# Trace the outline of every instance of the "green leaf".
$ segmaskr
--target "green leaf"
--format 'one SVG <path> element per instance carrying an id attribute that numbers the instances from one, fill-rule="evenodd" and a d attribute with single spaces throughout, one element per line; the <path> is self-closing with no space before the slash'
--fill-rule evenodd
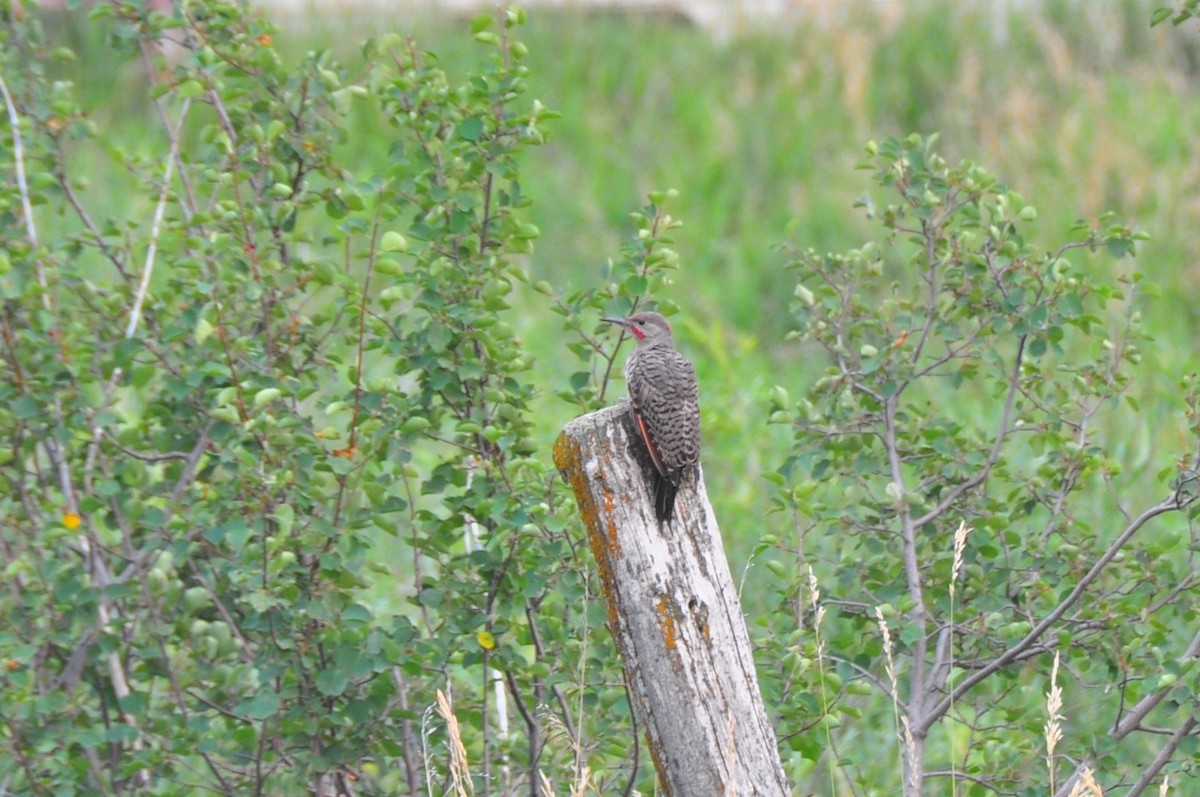
<path id="1" fill-rule="evenodd" d="M 402 425 L 401 430 L 406 433 L 413 433 L 423 431 L 428 429 L 432 426 L 430 422 L 426 417 L 420 416 L 413 416 L 406 419 Z"/>
<path id="2" fill-rule="evenodd" d="M 10 410 L 15 417 L 24 420 L 32 419 L 42 414 L 42 406 L 30 395 L 22 395 L 13 401 L 10 406 Z"/>
<path id="3" fill-rule="evenodd" d="M 254 697 L 240 704 L 234 709 L 234 713 L 256 720 L 265 720 L 277 714 L 280 708 L 280 695 L 273 691 L 263 691 Z"/>
<path id="4" fill-rule="evenodd" d="M 477 34 L 485 30 L 493 24 L 494 20 L 494 16 L 490 13 L 485 12 L 477 15 L 470 21 L 470 30 L 471 34 Z"/>
<path id="5" fill-rule="evenodd" d="M 1118 239 L 1110 239 L 1107 243 L 1106 247 L 1110 256 L 1118 259 L 1132 253 L 1134 249 L 1134 243 L 1130 240 L 1122 238 Z"/>
<path id="6" fill-rule="evenodd" d="M 633 297 L 637 297 L 645 295 L 649 286 L 648 280 L 640 275 L 636 275 L 630 277 L 623 281 L 622 288 L 626 295 Z"/>
<path id="7" fill-rule="evenodd" d="M 203 84 L 196 80 L 186 80 L 179 85 L 176 91 L 177 95 L 180 99 L 184 99 L 198 96 L 206 92 Z"/>
<path id="8" fill-rule="evenodd" d="M 105 735 L 106 740 L 110 743 L 131 743 L 139 737 L 139 732 L 136 727 L 118 722 L 111 725 Z"/>
<path id="9" fill-rule="evenodd" d="M 383 234 L 380 240 L 380 250 L 387 252 L 404 252 L 408 251 L 409 245 L 407 240 L 400 232 L 389 230 Z"/>
<path id="10" fill-rule="evenodd" d="M 348 685 L 348 680 L 344 674 L 337 668 L 329 668 L 322 671 L 314 681 L 319 691 L 324 695 L 331 697 L 341 695 L 346 689 Z"/>
<path id="11" fill-rule="evenodd" d="M 276 400 L 281 397 L 282 391 L 277 388 L 264 388 L 256 393 L 253 399 L 253 403 L 255 407 L 261 407 Z"/>
<path id="12" fill-rule="evenodd" d="M 445 596 L 442 590 L 433 587 L 422 590 L 417 597 L 418 603 L 423 606 L 430 608 L 436 608 L 442 605 Z"/>
<path id="13" fill-rule="evenodd" d="M 482 116 L 473 116 L 464 120 L 459 124 L 457 129 L 459 136 L 468 141 L 474 142 L 478 141 L 482 137 L 484 128 L 484 121 Z"/>

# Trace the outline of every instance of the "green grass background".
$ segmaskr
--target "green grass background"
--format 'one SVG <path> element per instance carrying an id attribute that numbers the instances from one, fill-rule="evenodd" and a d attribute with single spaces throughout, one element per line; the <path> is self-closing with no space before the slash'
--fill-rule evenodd
<path id="1" fill-rule="evenodd" d="M 1200 269 L 1200 164 L 1194 151 L 1200 128 L 1200 25 L 1149 28 L 1150 2 L 1106 3 L 1047 2 L 1030 11 L 1010 10 L 1002 39 L 990 3 L 913 3 L 900 16 L 880 17 L 867 3 L 846 3 L 834 20 L 723 41 L 674 17 L 632 13 L 535 10 L 519 35 L 529 46 L 529 96 L 562 113 L 548 145 L 526 151 L 522 166 L 525 193 L 536 200 L 529 217 L 544 233 L 527 265 L 532 276 L 568 290 L 599 284 L 604 264 L 633 230 L 627 218 L 651 189 L 678 188 L 670 213 L 685 222 L 674 238 L 683 263 L 665 297 L 681 305 L 678 333 L 699 367 L 703 386 L 707 474 L 734 542 L 754 533 L 738 526 L 736 508 L 761 504 L 766 487 L 755 475 L 778 465 L 785 447 L 765 424 L 766 392 L 777 382 L 796 394 L 823 364 L 785 340 L 794 285 L 777 247 L 785 241 L 831 251 L 855 247 L 879 233 L 852 203 L 873 186 L 856 167 L 868 139 L 940 131 L 943 153 L 984 164 L 1040 212 L 1031 238 L 1056 247 L 1074 221 L 1109 211 L 1152 234 L 1135 261 L 1094 258 L 1099 278 L 1138 268 L 1159 284 L 1163 296 L 1143 298 L 1141 308 L 1156 342 L 1138 389 L 1150 448 L 1174 450 L 1183 427 L 1170 417 L 1178 377 L 1192 368 L 1197 313 L 1192 298 Z M 66 65 L 63 74 L 76 80 L 110 147 L 149 154 L 163 144 L 134 64 L 116 72 Z M 353 65 L 361 39 L 382 32 L 376 15 L 349 10 L 281 19 L 276 46 L 294 52 L 326 48 Z M 436 52 L 454 78 L 484 54 L 467 33 L 467 18 L 421 11 L 388 19 L 386 29 L 412 34 L 421 48 Z M 563 350 L 558 318 L 530 291 L 517 311 L 547 396 L 562 387 L 575 366 Z M 349 165 L 363 176 L 383 170 L 390 143 L 388 129 L 373 118 L 356 118 L 346 153 Z M 113 189 L 88 194 L 115 216 L 128 178 L 101 152 L 82 148 L 72 156 L 77 172 Z M 108 43 L 78 14 L 58 17 L 56 33 L 81 51 L 78 65 L 103 64 Z M 548 397 L 544 435 L 548 444 L 572 410 Z"/>
<path id="2" fill-rule="evenodd" d="M 665 16 L 535 9 L 520 36 L 529 46 L 529 96 L 562 113 L 549 144 L 523 155 L 523 191 L 536 200 L 529 217 L 543 232 L 527 269 L 567 291 L 600 283 L 604 265 L 633 230 L 627 218 L 652 189 L 679 189 L 669 211 L 685 225 L 673 236 L 683 264 L 664 296 L 682 307 L 676 330 L 701 375 L 706 476 L 736 579 L 763 533 L 784 532 L 789 521 L 767 513 L 773 488 L 761 475 L 782 465 L 791 443 L 786 427 L 767 425 L 768 395 L 777 383 L 797 397 L 825 364 L 815 353 L 785 341 L 794 284 L 777 247 L 785 241 L 830 251 L 855 247 L 880 233 L 852 203 L 871 187 L 868 175 L 855 169 L 868 139 L 938 131 L 949 159 L 969 158 L 990 169 L 1039 210 L 1029 237 L 1052 249 L 1065 240 L 1072 223 L 1110 211 L 1152 235 L 1135 260 L 1086 259 L 1098 280 L 1141 270 L 1161 289 L 1136 301 L 1155 343 L 1146 349 L 1133 392 L 1141 409 L 1118 414 L 1101 436 L 1127 470 L 1122 484 L 1151 503 L 1162 491 L 1155 475 L 1188 446 L 1178 381 L 1196 368 L 1196 286 L 1200 273 L 1200 24 L 1148 27 L 1153 2 L 1048 2 L 1009 12 L 1000 37 L 991 4 L 943 1 L 912 4 L 900 16 L 884 20 L 867 4 L 845 4 L 835 20 L 719 41 L 709 32 Z M 135 65 L 113 72 L 77 66 L 102 62 L 107 43 L 83 18 L 65 15 L 53 22 L 81 53 L 78 65 L 63 64 L 106 134 L 103 146 L 148 154 L 161 150 L 163 137 L 144 98 L 144 77 Z M 517 322 L 537 363 L 545 452 L 573 409 L 554 397 L 578 365 L 564 348 L 560 318 L 532 291 L 520 297 Z M 282 19 L 276 46 L 290 52 L 326 47 L 353 64 L 362 38 L 382 32 L 378 15 L 333 10 L 326 16 Z M 467 19 L 424 12 L 388 18 L 385 29 L 413 34 L 422 48 L 437 52 L 455 78 L 484 53 L 467 35 Z M 363 177 L 384 168 L 390 143 L 388 129 L 373 118 L 355 118 L 346 161 Z M 90 201 L 119 216 L 126 178 L 99 148 L 74 152 L 74 166 L 108 191 L 90 191 Z M 745 598 L 751 617 L 766 601 L 750 577 Z"/>
<path id="3" fill-rule="evenodd" d="M 527 265 L 531 276 L 568 290 L 599 284 L 604 265 L 633 230 L 628 217 L 654 188 L 680 191 L 669 212 L 685 222 L 674 238 L 683 264 L 664 296 L 683 308 L 675 323 L 682 345 L 697 363 L 702 383 L 706 475 L 736 573 L 763 532 L 778 524 L 764 514 L 772 488 L 760 475 L 781 465 L 790 444 L 784 427 L 766 425 L 769 389 L 779 383 L 795 398 L 825 363 L 785 339 L 794 284 L 777 247 L 786 241 L 828 252 L 855 247 L 880 233 L 852 203 L 872 187 L 867 174 L 855 169 L 867 140 L 937 131 L 949 159 L 968 158 L 989 168 L 1039 210 L 1030 238 L 1052 248 L 1064 241 L 1073 222 L 1109 211 L 1152 234 L 1136 260 L 1091 259 L 1098 280 L 1138 269 L 1157 283 L 1162 295 L 1138 300 L 1148 329 L 1155 337 L 1134 392 L 1142 411 L 1110 436 L 1128 470 L 1150 474 L 1169 463 L 1185 440 L 1177 380 L 1195 366 L 1195 285 L 1200 274 L 1200 164 L 1194 152 L 1200 129 L 1200 25 L 1148 27 L 1153 3 L 1131 1 L 1099 3 L 1050 2 L 1008 11 L 1001 36 L 993 3 L 910 3 L 900 15 L 881 16 L 870 3 L 850 3 L 818 22 L 748 33 L 727 41 L 669 15 L 535 9 L 518 35 L 529 47 L 529 95 L 561 113 L 548 144 L 523 155 L 523 189 L 535 201 L 529 217 L 544 233 Z M 164 141 L 145 95 L 145 76 L 137 62 L 102 70 L 110 45 L 80 11 L 49 17 L 54 36 L 78 49 L 79 61 L 62 65 L 104 133 L 102 147 L 151 156 Z M 282 18 L 275 46 L 294 54 L 325 48 L 354 65 L 362 39 L 390 30 L 413 35 L 420 47 L 437 53 L 454 79 L 485 54 L 468 34 L 468 18 L 430 11 L 400 12 L 380 27 L 378 14 L 349 9 Z M 553 397 L 578 365 L 565 350 L 559 319 L 533 291 L 521 297 L 517 322 L 537 363 L 536 377 L 544 392 L 542 439 L 548 445 L 574 410 Z M 86 146 L 72 153 L 72 166 L 94 183 L 87 195 L 99 216 L 120 214 L 129 178 L 101 148 Z M 362 177 L 384 170 L 390 130 L 376 118 L 355 117 L 344 159 Z"/>
<path id="4" fill-rule="evenodd" d="M 1152 234 L 1136 260 L 1088 259 L 1099 280 L 1140 269 L 1161 287 L 1161 295 L 1137 300 L 1156 343 L 1147 352 L 1134 393 L 1142 409 L 1105 434 L 1137 486 L 1153 490 L 1153 476 L 1185 443 L 1177 380 L 1195 366 L 1195 292 L 1200 250 L 1200 164 L 1193 151 L 1200 132 L 1200 105 L 1197 101 L 1200 25 L 1149 28 L 1149 3 L 1100 3 L 1046 3 L 1034 12 L 1010 12 L 1005 39 L 997 37 L 990 4 L 918 3 L 890 24 L 864 6 L 849 6 L 838 22 L 717 42 L 709 33 L 666 18 L 635 15 L 534 12 L 523 37 L 530 47 L 531 94 L 563 114 L 549 146 L 526 153 L 523 182 L 535 202 L 530 216 L 544 233 L 528 266 L 535 277 L 568 287 L 592 286 L 630 228 L 626 215 L 654 188 L 678 188 L 680 196 L 669 209 L 686 224 L 674 237 L 683 265 L 667 295 L 683 308 L 675 326 L 700 371 L 703 389 L 706 475 L 737 572 L 758 535 L 783 523 L 763 515 L 771 488 L 758 474 L 779 466 L 789 445 L 785 428 L 766 426 L 767 392 L 778 383 L 797 396 L 825 362 L 785 340 L 794 282 L 777 247 L 784 240 L 826 251 L 855 247 L 880 233 L 852 203 L 871 187 L 867 173 L 855 170 L 866 140 L 939 130 L 946 155 L 981 162 L 1040 211 L 1029 238 L 1055 248 L 1075 221 L 1109 211 Z M 557 319 L 533 296 L 521 311 L 528 345 L 539 355 L 538 377 L 549 392 L 563 384 L 574 366 L 561 349 Z M 462 33 L 464 20 L 420 21 L 414 33 L 448 64 L 478 56 Z M 552 399 L 547 406 L 547 443 L 566 417 Z"/>

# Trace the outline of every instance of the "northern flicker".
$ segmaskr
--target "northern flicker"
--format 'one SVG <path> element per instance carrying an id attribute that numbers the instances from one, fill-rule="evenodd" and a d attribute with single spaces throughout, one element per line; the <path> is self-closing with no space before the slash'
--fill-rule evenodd
<path id="1" fill-rule="evenodd" d="M 671 520 L 676 494 L 686 471 L 700 459 L 699 394 L 695 370 L 691 362 L 675 348 L 671 326 L 663 315 L 653 312 L 640 312 L 625 318 L 606 317 L 600 320 L 622 326 L 636 339 L 636 347 L 626 362 L 625 373 L 630 402 L 630 415 L 650 455 L 658 475 L 655 481 L 655 511 L 659 522 Z"/>

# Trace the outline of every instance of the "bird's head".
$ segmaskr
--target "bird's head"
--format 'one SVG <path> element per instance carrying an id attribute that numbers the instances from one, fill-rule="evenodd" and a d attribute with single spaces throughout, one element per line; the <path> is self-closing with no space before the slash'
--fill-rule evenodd
<path id="1" fill-rule="evenodd" d="M 604 317 L 602 321 L 619 325 L 628 330 L 637 340 L 640 345 L 644 343 L 648 344 L 663 341 L 671 342 L 673 338 L 671 326 L 665 317 L 656 312 L 639 312 L 627 317 Z"/>

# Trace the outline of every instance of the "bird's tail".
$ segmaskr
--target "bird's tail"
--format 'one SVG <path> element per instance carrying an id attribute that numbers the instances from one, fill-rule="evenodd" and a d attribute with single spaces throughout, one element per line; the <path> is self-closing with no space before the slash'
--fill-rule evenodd
<path id="1" fill-rule="evenodd" d="M 671 519 L 680 480 L 674 479 L 656 474 L 655 485 L 655 506 L 657 519 L 661 522 L 667 521 Z"/>

